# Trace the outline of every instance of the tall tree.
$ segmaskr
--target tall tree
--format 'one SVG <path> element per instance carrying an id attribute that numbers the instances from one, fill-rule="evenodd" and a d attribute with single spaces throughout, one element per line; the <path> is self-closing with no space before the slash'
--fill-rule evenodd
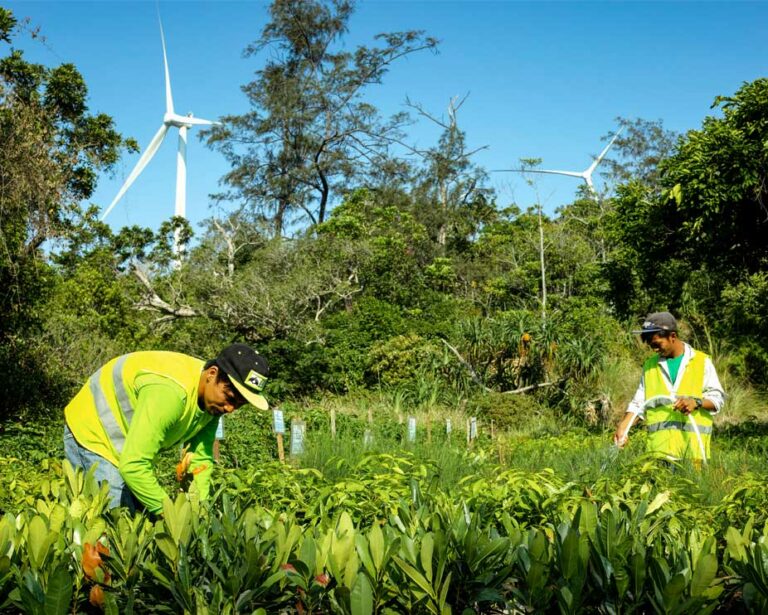
<path id="1" fill-rule="evenodd" d="M 459 128 L 458 113 L 466 97 L 451 99 L 448 108 L 448 119 L 434 116 L 425 110 L 421 105 L 408 102 L 418 113 L 440 127 L 442 131 L 436 146 L 425 151 L 416 151 L 424 160 L 425 165 L 415 192 L 417 200 L 427 207 L 427 212 L 421 212 L 421 217 L 427 217 L 431 213 L 435 229 L 435 240 L 444 254 L 451 234 L 457 242 L 477 233 L 482 222 L 488 219 L 494 209 L 489 203 L 493 198 L 492 191 L 484 186 L 488 174 L 472 162 L 472 156 L 488 146 L 483 146 L 470 150 L 466 142 L 466 133 Z"/>
<path id="2" fill-rule="evenodd" d="M 111 116 L 103 114 L 89 114 L 87 106 L 87 86 L 74 65 L 66 64 L 53 68 L 27 62 L 20 50 L 10 48 L 0 58 L 0 314 L 0 368 L 15 385 L 13 392 L 19 396 L 19 400 L 6 397 L 7 407 L 13 407 L 16 401 L 28 402 L 39 396 L 40 382 L 34 383 L 37 368 L 30 357 L 28 340 L 33 339 L 42 317 L 40 307 L 52 285 L 52 273 L 42 248 L 45 242 L 63 237 L 72 231 L 79 218 L 81 201 L 90 197 L 95 187 L 98 172 L 114 164 L 122 147 L 136 144 L 125 140 L 114 129 Z M 18 33 L 18 22 L 10 11 L 0 8 L 0 46 L 9 45 Z M 38 389 L 25 390 L 23 382 Z"/>
<path id="3" fill-rule="evenodd" d="M 611 150 L 611 156 L 603 161 L 602 167 L 608 170 L 602 174 L 613 183 L 626 183 L 634 179 L 656 188 L 660 188 L 660 164 L 674 154 L 679 134 L 664 128 L 662 120 L 651 121 L 640 118 L 633 119 L 617 117 L 616 121 L 623 130 L 615 142 Z M 613 134 L 609 134 L 604 137 L 605 141 L 612 138 Z"/>
<path id="4" fill-rule="evenodd" d="M 271 222 L 275 235 L 279 236 L 292 219 L 302 218 L 312 226 L 324 222 L 335 189 L 378 171 L 389 162 L 388 147 L 399 135 L 406 116 L 399 114 L 385 121 L 380 118 L 376 108 L 363 98 L 368 87 L 379 83 L 394 62 L 417 51 L 436 48 L 437 42 L 420 31 L 397 32 L 377 35 L 378 46 L 360 46 L 353 51 L 346 51 L 341 44 L 354 8 L 352 0 L 274 0 L 270 7 L 271 19 L 258 39 L 245 50 L 248 57 L 269 49 L 270 54 L 254 80 L 242 87 L 253 108 L 247 114 L 223 117 L 223 125 L 211 128 L 205 134 L 210 145 L 221 150 L 233 168 L 223 179 L 230 189 L 225 196 L 241 202 L 255 214 Z"/>

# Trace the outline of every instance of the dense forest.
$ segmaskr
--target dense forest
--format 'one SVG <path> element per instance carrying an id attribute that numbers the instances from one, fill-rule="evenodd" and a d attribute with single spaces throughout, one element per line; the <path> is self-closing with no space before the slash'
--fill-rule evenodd
<path id="1" fill-rule="evenodd" d="M 443 133 L 430 148 L 408 149 L 406 116 L 383 117 L 365 96 L 402 57 L 435 49 L 437 42 L 421 31 L 389 33 L 358 49 L 346 49 L 343 38 L 353 6 L 342 0 L 330 3 L 274 1 L 268 23 L 246 52 L 253 56 L 269 45 L 270 57 L 243 88 L 251 104 L 248 114 L 227 116 L 202 136 L 232 164 L 215 199 L 225 214 L 212 217 L 196 232 L 182 218 L 170 219 L 157 231 L 132 226 L 117 232 L 98 220 L 99 204 L 90 203 L 98 177 L 136 146 L 107 115 L 89 111 L 87 84 L 73 64 L 50 67 L 30 63 L 14 44 L 24 23 L 7 9 L 0 12 L 0 248 L 0 366 L 9 384 L 3 399 L 3 422 L 55 417 L 87 375 L 108 358 L 133 349 L 172 349 L 208 358 L 233 339 L 254 344 L 273 364 L 269 396 L 275 402 L 384 389 L 411 400 L 435 394 L 445 403 L 486 405 L 488 396 L 500 395 L 499 407 L 535 402 L 584 420 L 609 423 L 630 394 L 643 350 L 628 332 L 647 311 L 670 309 L 685 325 L 685 337 L 715 357 L 731 388 L 760 391 L 768 374 L 768 235 L 765 230 L 768 214 L 768 79 L 759 79 L 717 98 L 699 127 L 679 135 L 668 132 L 660 121 L 618 117 L 624 129 L 602 166 L 607 188 L 600 195 L 584 187 L 573 202 L 548 215 L 539 203 L 499 203 L 485 170 L 476 164 L 461 123 L 461 101 L 451 100 L 447 119 L 413 104 L 412 110 L 438 123 Z M 179 265 L 174 249 L 174 233 L 180 231 L 185 251 Z M 744 414 L 758 414 L 762 406 L 752 394 Z"/>

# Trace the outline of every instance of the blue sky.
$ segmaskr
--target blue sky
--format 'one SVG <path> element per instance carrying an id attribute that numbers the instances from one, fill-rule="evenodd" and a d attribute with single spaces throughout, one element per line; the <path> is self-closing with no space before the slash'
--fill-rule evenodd
<path id="1" fill-rule="evenodd" d="M 487 146 L 474 160 L 489 170 L 516 166 L 520 157 L 541 157 L 545 168 L 584 170 L 604 145 L 600 138 L 616 127 L 614 117 L 661 119 L 669 130 L 683 131 L 699 127 L 715 96 L 734 93 L 741 83 L 765 76 L 768 59 L 768 2 L 464 2 L 363 0 L 351 21 L 347 45 L 369 44 L 376 33 L 419 28 L 441 40 L 439 54 L 421 53 L 394 66 L 381 85 L 368 91 L 368 99 L 386 115 L 403 110 L 406 96 L 436 115 L 444 114 L 451 97 L 469 95 L 458 116 L 471 148 Z M 112 114 L 118 129 L 145 147 L 161 123 L 165 103 L 161 49 L 155 2 L 4 2 L 20 18 L 28 16 L 46 38 L 45 45 L 22 36 L 16 42 L 29 59 L 49 65 L 72 61 L 88 83 L 90 110 Z M 210 119 L 248 109 L 239 87 L 250 80 L 263 58 L 242 58 L 242 48 L 258 37 L 267 19 L 267 2 L 161 2 L 176 111 Z M 107 219 L 115 227 L 138 223 L 155 228 L 174 211 L 176 135 L 173 130 L 149 166 Z M 192 132 L 188 149 L 187 213 L 194 227 L 211 214 L 209 194 L 220 189 L 217 182 L 228 169 L 224 160 L 197 140 Z M 537 186 L 547 211 L 572 200 L 579 183 L 576 179 L 541 176 Z M 500 207 L 514 202 L 523 207 L 533 204 L 534 194 L 516 174 L 493 174 Z M 92 202 L 106 208 L 139 157 L 125 155 L 112 177 L 103 176 Z M 411 128 L 409 140 L 423 148 L 434 144 L 440 131 L 424 120 Z"/>

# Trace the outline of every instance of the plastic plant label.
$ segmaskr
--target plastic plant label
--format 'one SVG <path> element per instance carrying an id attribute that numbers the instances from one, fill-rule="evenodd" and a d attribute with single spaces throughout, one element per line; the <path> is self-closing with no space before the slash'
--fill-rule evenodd
<path id="1" fill-rule="evenodd" d="M 411 442 L 415 442 L 416 438 L 416 418 L 412 416 L 408 417 L 407 433 L 408 441 Z"/>
<path id="2" fill-rule="evenodd" d="M 277 434 L 285 434 L 285 426 L 283 414 L 282 410 L 278 409 L 273 409 L 273 431 Z"/>
<path id="3" fill-rule="evenodd" d="M 290 445 L 290 456 L 300 456 L 304 451 L 304 442 L 306 426 L 302 420 L 291 420 Z"/>

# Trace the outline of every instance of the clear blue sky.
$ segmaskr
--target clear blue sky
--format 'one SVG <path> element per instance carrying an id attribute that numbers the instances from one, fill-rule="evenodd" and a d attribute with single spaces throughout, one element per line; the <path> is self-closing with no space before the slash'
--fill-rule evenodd
<path id="1" fill-rule="evenodd" d="M 439 54 L 422 53 L 395 65 L 381 86 L 371 89 L 367 97 L 387 115 L 404 109 L 406 95 L 437 115 L 443 114 L 451 97 L 470 93 L 458 117 L 472 148 L 487 145 L 475 161 L 488 169 L 516 166 L 520 157 L 541 157 L 545 168 L 584 170 L 604 145 L 600 138 L 615 128 L 614 117 L 661 119 L 667 128 L 680 132 L 699 127 L 715 96 L 731 94 L 744 82 L 766 75 L 768 59 L 768 2 L 462 2 L 365 0 L 359 4 L 345 42 L 351 46 L 370 42 L 375 33 L 420 28 L 441 40 Z M 28 16 L 46 38 L 45 45 L 22 36 L 16 42 L 29 59 L 50 65 L 72 61 L 83 74 L 90 90 L 89 109 L 113 115 L 118 129 L 145 147 L 160 125 L 164 109 L 162 57 L 155 2 L 4 2 L 19 18 Z M 239 87 L 250 80 L 263 58 L 242 59 L 242 48 L 258 37 L 267 19 L 267 2 L 162 2 L 160 6 L 166 38 L 176 111 L 210 119 L 248 109 Z M 107 220 L 114 226 L 141 224 L 155 228 L 174 211 L 176 132 L 172 131 L 149 166 Z M 228 168 L 223 159 L 199 142 L 192 131 L 188 149 L 188 215 L 193 226 L 211 214 L 208 195 L 219 190 L 218 181 Z M 491 177 L 502 207 L 514 202 L 523 207 L 533 204 L 534 195 L 517 174 L 496 174 Z M 548 211 L 574 198 L 579 180 L 542 175 L 538 188 Z M 106 208 L 139 155 L 124 156 L 113 177 L 102 177 L 93 201 Z M 423 148 L 434 144 L 439 132 L 434 127 L 423 121 L 411 129 L 411 140 Z"/>

